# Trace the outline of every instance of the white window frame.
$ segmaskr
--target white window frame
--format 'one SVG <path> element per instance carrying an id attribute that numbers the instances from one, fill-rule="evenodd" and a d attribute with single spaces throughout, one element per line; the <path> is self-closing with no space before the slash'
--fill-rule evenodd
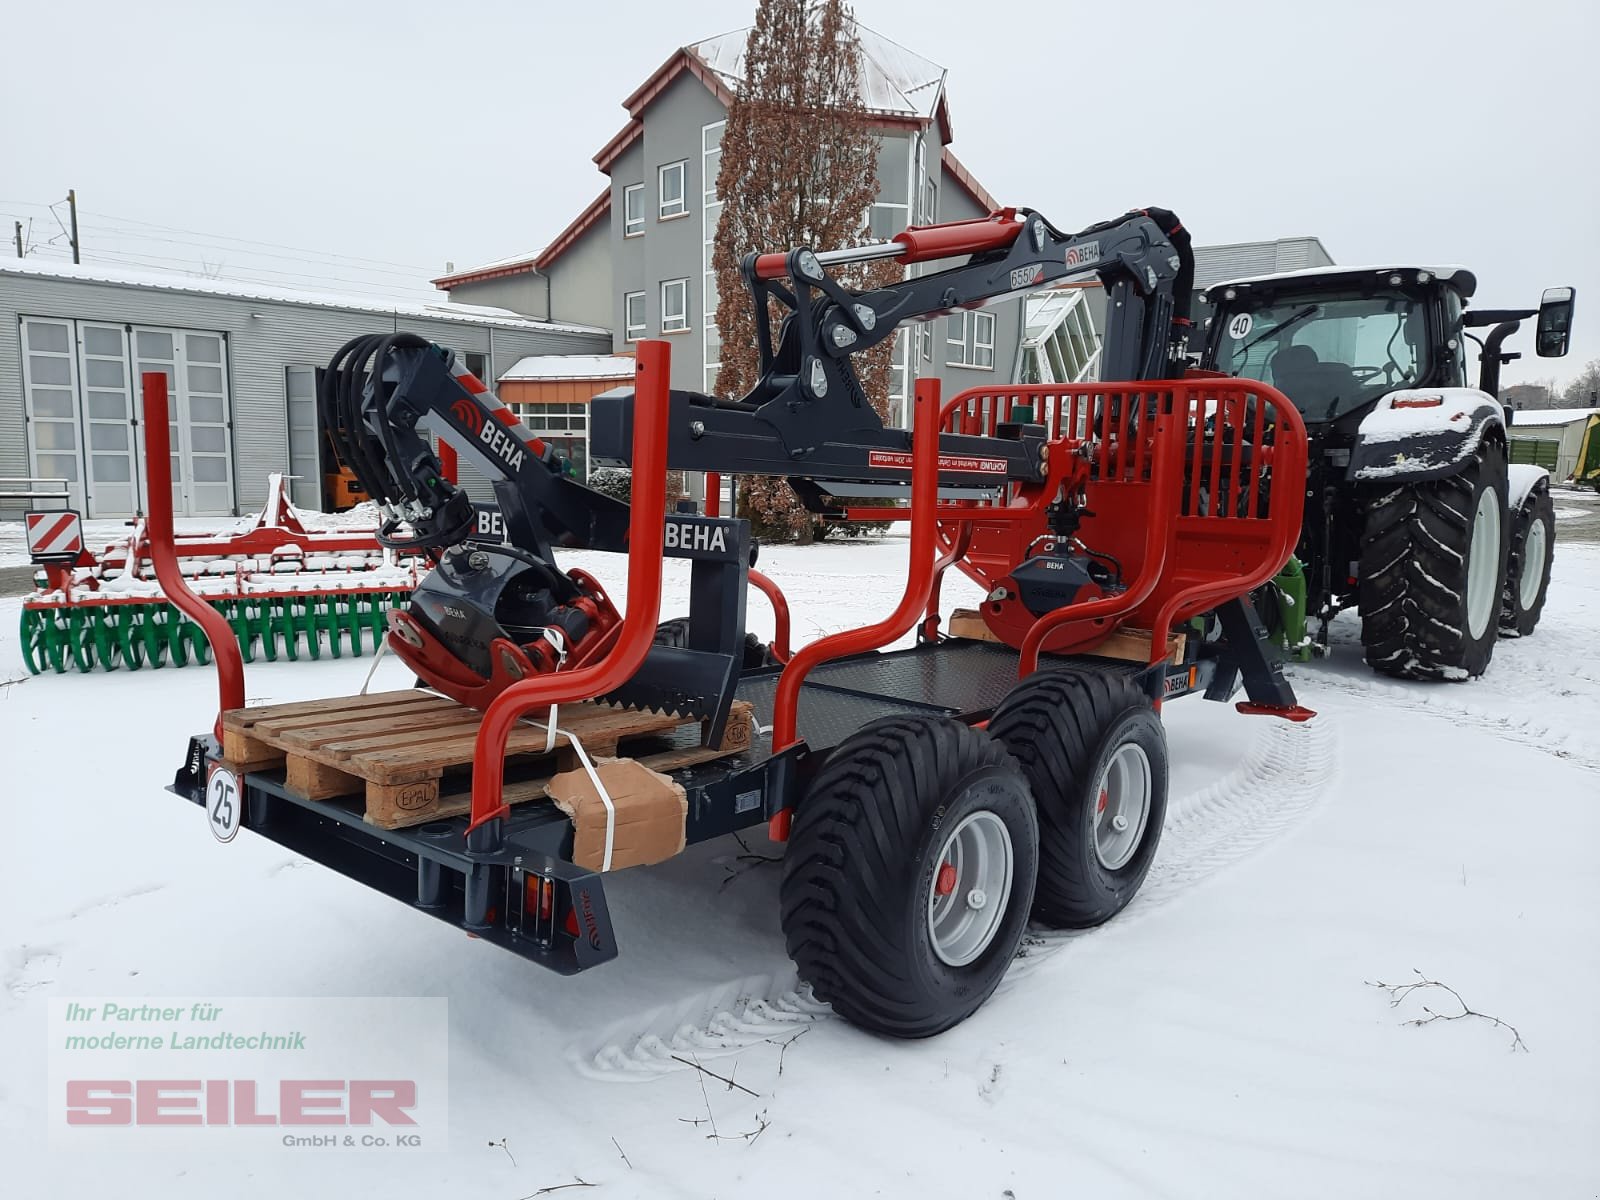
<path id="1" fill-rule="evenodd" d="M 946 333 L 947 349 L 946 366 L 993 371 L 995 359 L 995 314 L 983 311 L 963 311 L 949 315 Z"/>
<path id="2" fill-rule="evenodd" d="M 642 237 L 645 231 L 644 202 L 644 186 L 643 182 L 625 186 L 623 190 L 624 198 L 624 238 Z M 633 215 L 633 205 L 637 197 L 637 215 Z"/>
<path id="3" fill-rule="evenodd" d="M 624 293 L 624 313 L 625 341 L 631 343 L 642 339 L 647 333 L 646 302 L 646 293 L 642 291 Z M 629 309 L 634 300 L 638 300 L 639 310 L 639 320 L 637 324 L 632 321 Z"/>
<path id="4" fill-rule="evenodd" d="M 686 186 L 687 180 L 687 159 L 661 165 L 658 169 L 658 220 L 668 220 L 688 215 Z M 676 201 L 668 201 L 666 182 L 669 173 L 674 171 L 678 173 L 678 197 Z"/>
<path id="5" fill-rule="evenodd" d="M 661 304 L 660 327 L 663 335 L 686 332 L 690 329 L 688 309 L 688 287 L 689 279 L 685 278 L 663 280 L 660 285 L 660 298 Z M 669 289 L 676 289 L 681 299 L 676 313 L 669 306 Z"/>
<path id="6" fill-rule="evenodd" d="M 993 370 L 995 363 L 995 338 L 996 324 L 995 315 L 990 312 L 979 311 L 971 313 L 971 320 L 973 347 L 972 366 L 981 369 Z"/>
<path id="7" fill-rule="evenodd" d="M 969 314 L 965 310 L 949 314 L 946 320 L 946 365 L 955 366 L 965 366 L 967 338 L 967 318 Z"/>
<path id="8" fill-rule="evenodd" d="M 720 370 L 720 331 L 716 322 L 719 301 L 715 272 L 711 265 L 717 228 L 723 210 L 716 189 L 716 182 L 720 167 L 721 135 L 725 130 L 725 120 L 702 126 L 702 216 L 703 258 L 702 295 L 703 331 L 702 346 L 704 391 L 710 393 L 714 391 L 716 377 Z M 713 159 L 719 169 L 713 169 Z"/>

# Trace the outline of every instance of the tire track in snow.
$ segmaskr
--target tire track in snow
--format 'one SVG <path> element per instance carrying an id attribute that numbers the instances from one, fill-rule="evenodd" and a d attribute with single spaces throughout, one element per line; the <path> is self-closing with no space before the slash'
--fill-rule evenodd
<path id="1" fill-rule="evenodd" d="M 1326 716 L 1300 726 L 1277 720 L 1264 725 L 1241 762 L 1220 780 L 1169 803 L 1162 845 L 1138 898 L 1108 926 L 1087 930 L 1056 931 L 1032 926 L 1000 989 L 1009 988 L 1052 958 L 1070 941 L 1126 926 L 1129 921 L 1143 918 L 1283 833 L 1302 818 L 1324 797 L 1336 773 L 1337 736 Z M 764 1042 L 780 1045 L 816 1021 L 833 1017 L 789 966 L 776 974 L 752 975 L 608 1025 L 569 1045 L 567 1059 L 581 1075 L 618 1082 L 641 1081 L 686 1068 L 673 1055 L 702 1061 L 733 1054 Z"/>
<path id="2" fill-rule="evenodd" d="M 1297 680 L 1312 699 L 1319 688 L 1348 698 L 1379 703 L 1384 709 L 1417 713 L 1482 731 L 1519 746 L 1548 753 L 1592 771 L 1600 772 L 1600 756 L 1584 748 L 1583 735 L 1575 728 L 1536 720 L 1520 713 L 1539 711 L 1539 704 L 1549 703 L 1548 689 L 1542 699 L 1518 694 L 1494 693 L 1492 698 L 1520 705 L 1519 710 L 1498 712 L 1453 701 L 1447 693 L 1475 686 L 1471 683 L 1422 682 L 1415 688 L 1374 678 L 1348 677 L 1331 673 Z M 1572 668 L 1572 673 L 1587 682 L 1588 678 L 1580 663 Z M 1521 671 L 1514 667 L 1505 672 L 1521 683 Z M 1501 666 L 1499 657 L 1490 666 L 1491 673 Z"/>
<path id="3" fill-rule="evenodd" d="M 1273 719 L 1258 735 L 1241 762 L 1220 780 L 1169 803 L 1161 846 L 1140 891 L 1127 909 L 1105 926 L 1082 930 L 1054 930 L 1030 925 L 1018 958 L 1002 983 L 1002 989 L 1033 972 L 1069 942 L 1142 919 L 1277 837 L 1304 818 L 1328 791 L 1337 770 L 1338 739 L 1333 724 L 1324 716 L 1301 725 Z"/>

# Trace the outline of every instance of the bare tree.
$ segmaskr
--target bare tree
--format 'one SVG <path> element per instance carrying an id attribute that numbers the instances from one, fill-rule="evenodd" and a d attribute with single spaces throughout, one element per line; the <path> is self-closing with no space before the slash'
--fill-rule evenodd
<path id="1" fill-rule="evenodd" d="M 1600 359 L 1593 359 L 1588 362 L 1578 376 L 1569 383 L 1562 395 L 1564 406 L 1577 408 L 1600 407 Z"/>
<path id="2" fill-rule="evenodd" d="M 723 396 L 743 396 L 755 384 L 759 368 L 753 304 L 737 268 L 744 254 L 788 249 L 802 245 L 823 248 L 858 244 L 868 236 L 870 208 L 878 193 L 876 166 L 878 144 L 860 90 L 860 49 L 851 8 L 840 0 L 760 0 L 745 50 L 744 75 L 727 115 L 716 189 L 724 204 L 714 243 L 713 262 L 719 299 L 716 318 L 722 346 L 716 389 Z M 759 534 L 811 541 L 819 527 L 784 479 L 751 478 L 743 491 Z M 865 395 L 881 417 L 886 415 L 893 338 L 851 359 Z M 847 286 L 871 289 L 900 275 L 898 266 L 880 263 L 840 277 Z"/>

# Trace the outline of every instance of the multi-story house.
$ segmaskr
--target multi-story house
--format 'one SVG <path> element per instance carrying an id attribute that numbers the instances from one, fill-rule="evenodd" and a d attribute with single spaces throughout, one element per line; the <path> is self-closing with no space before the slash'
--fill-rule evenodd
<path id="1" fill-rule="evenodd" d="M 607 188 L 543 250 L 435 279 L 457 301 L 506 307 L 545 320 L 551 315 L 611 328 L 615 352 L 624 356 L 641 337 L 664 337 L 673 340 L 673 387 L 712 390 L 720 361 L 712 246 L 723 203 L 716 186 L 726 113 L 742 74 L 747 31 L 740 30 L 679 49 L 624 101 L 628 122 L 593 158 L 609 181 Z M 878 197 L 869 216 L 874 235 L 886 238 L 910 225 L 978 217 L 1001 206 L 954 156 L 945 69 L 860 25 L 861 93 L 879 142 Z M 934 375 L 944 382 L 946 395 L 1000 378 L 1009 382 L 1020 368 L 1025 320 L 1024 304 L 1010 301 L 983 311 L 965 311 L 901 331 L 895 346 L 891 390 L 892 419 L 899 419 L 914 379 Z M 537 422 L 538 414 L 524 408 L 525 419 Z M 1092 325 L 1079 331 L 1093 341 Z"/>
<path id="2" fill-rule="evenodd" d="M 586 440 L 586 408 L 573 399 L 573 387 L 587 379 L 590 396 L 629 376 L 628 352 L 641 337 L 665 337 L 673 341 L 673 387 L 711 391 L 721 362 L 712 246 L 723 203 L 716 190 L 726 112 L 742 77 L 747 30 L 740 30 L 681 48 L 623 101 L 628 121 L 593 158 L 609 181 L 598 197 L 544 248 L 436 279 L 454 301 L 508 308 L 535 319 L 577 322 L 611 329 L 615 358 L 585 361 L 567 370 L 529 364 L 519 377 L 513 403 L 526 422 L 579 454 Z M 891 420 L 903 424 L 906 398 L 916 378 L 938 377 L 947 397 L 969 387 L 1014 382 L 1074 382 L 1097 377 L 1106 295 L 1091 280 L 909 326 L 896 337 L 891 386 Z M 1001 206 L 951 152 L 952 128 L 945 69 L 859 24 L 862 96 L 879 142 L 878 195 L 869 217 L 872 235 L 886 239 L 909 225 L 979 217 Z M 1198 248 L 1197 287 L 1236 275 L 1332 262 L 1315 237 Z M 1064 222 L 1108 215 L 1056 213 L 1041 201 L 1048 214 Z M 561 378 L 560 395 L 544 378 Z"/>

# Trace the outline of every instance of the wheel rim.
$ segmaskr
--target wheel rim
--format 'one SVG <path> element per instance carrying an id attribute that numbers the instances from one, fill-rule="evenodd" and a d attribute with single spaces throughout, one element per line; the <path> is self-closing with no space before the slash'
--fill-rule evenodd
<path id="1" fill-rule="evenodd" d="M 1522 558 L 1519 586 L 1520 608 L 1525 611 L 1531 609 L 1537 599 L 1543 579 L 1548 533 L 1545 521 L 1541 518 L 1535 518 L 1529 528 L 1525 540 Z"/>
<path id="2" fill-rule="evenodd" d="M 935 954 L 946 965 L 959 968 L 976 960 L 992 943 L 1008 907 L 1013 873 L 1013 846 L 1008 828 L 996 813 L 984 810 L 972 813 L 958 824 L 943 843 L 928 894 L 928 931 Z"/>
<path id="3" fill-rule="evenodd" d="M 1483 635 L 1497 606 L 1497 592 L 1501 521 L 1498 492 L 1486 487 L 1480 495 L 1474 516 L 1469 549 L 1467 584 L 1467 620 L 1470 636 L 1475 639 Z"/>
<path id="4" fill-rule="evenodd" d="M 1143 839 L 1150 814 L 1152 791 L 1152 774 L 1148 758 L 1143 748 L 1136 743 L 1128 742 L 1119 747 L 1108 763 L 1098 782 L 1095 821 L 1095 843 L 1097 856 L 1103 868 L 1113 871 L 1121 869 L 1132 859 Z"/>

